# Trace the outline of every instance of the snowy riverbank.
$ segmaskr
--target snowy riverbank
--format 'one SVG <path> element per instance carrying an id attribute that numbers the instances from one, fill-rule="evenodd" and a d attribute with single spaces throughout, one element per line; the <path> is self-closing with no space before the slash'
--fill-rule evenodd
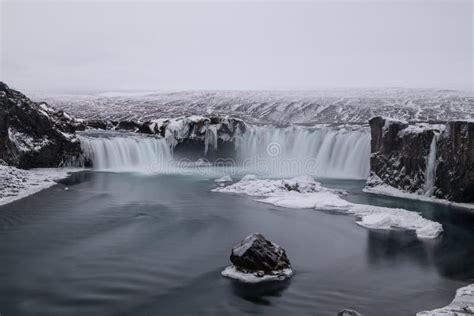
<path id="1" fill-rule="evenodd" d="M 448 205 L 454 207 L 464 208 L 474 210 L 474 203 L 462 203 L 449 201 L 444 199 L 440 199 L 430 196 L 422 195 L 414 193 L 406 192 L 386 184 L 383 184 L 371 187 L 367 186 L 362 190 L 367 193 L 387 195 L 388 196 L 410 199 L 442 204 Z"/>
<path id="2" fill-rule="evenodd" d="M 25 170 L 0 164 L 0 205 L 4 205 L 33 194 L 56 184 L 56 181 L 66 178 L 71 172 L 76 172 L 84 169 L 64 168 L 46 168 Z"/>

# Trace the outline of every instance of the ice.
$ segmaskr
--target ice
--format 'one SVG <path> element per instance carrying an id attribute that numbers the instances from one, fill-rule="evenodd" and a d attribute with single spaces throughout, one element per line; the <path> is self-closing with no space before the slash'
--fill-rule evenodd
<path id="1" fill-rule="evenodd" d="M 474 315 L 474 284 L 472 284 L 467 286 L 460 288 L 456 291 L 456 295 L 452 302 L 448 305 L 444 307 L 435 310 L 418 312 L 415 316 L 449 316 Z"/>
<path id="2" fill-rule="evenodd" d="M 79 171 L 83 169 L 61 168 L 54 169 L 52 168 L 48 168 L 24 170 L 13 167 L 0 164 L 0 191 L 0 205 L 4 205 L 38 192 L 56 184 L 56 181 L 67 177 L 69 173 Z"/>
<path id="3" fill-rule="evenodd" d="M 341 198 L 343 191 L 326 188 L 308 176 L 304 176 L 285 180 L 253 179 L 244 179 L 238 182 L 225 187 L 214 188 L 212 191 L 217 192 L 242 194 L 257 197 L 257 201 L 287 208 L 311 208 L 325 210 L 335 210 L 355 215 L 358 218 L 356 223 L 366 228 L 373 229 L 381 229 L 385 230 L 396 229 L 414 230 L 419 238 L 435 238 L 441 234 L 443 230 L 442 225 L 438 223 L 422 217 L 421 215 L 415 212 L 398 208 L 391 208 L 352 203 Z"/>
<path id="4" fill-rule="evenodd" d="M 249 283 L 256 283 L 270 281 L 281 281 L 289 278 L 293 275 L 293 271 L 289 268 L 274 272 L 275 273 L 271 275 L 267 274 L 260 276 L 256 273 L 246 273 L 239 271 L 233 265 L 224 269 L 221 273 L 221 275 L 227 277 L 238 280 L 242 282 Z"/>

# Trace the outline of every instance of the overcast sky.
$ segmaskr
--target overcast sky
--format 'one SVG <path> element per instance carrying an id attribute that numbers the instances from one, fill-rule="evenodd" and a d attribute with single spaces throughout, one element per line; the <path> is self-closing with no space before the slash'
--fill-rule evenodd
<path id="1" fill-rule="evenodd" d="M 312 89 L 338 87 L 377 87 L 390 86 L 424 88 L 430 87 L 473 90 L 473 58 L 472 1 L 397 1 L 369 2 L 365 1 L 285 3 L 251 3 L 242 1 L 170 3 L 148 1 L 139 3 L 107 1 L 98 3 L 79 1 L 54 2 L 38 1 L 33 2 L 1 0 L 1 64 L 0 79 L 15 88 L 29 92 L 69 92 L 202 89 Z"/>

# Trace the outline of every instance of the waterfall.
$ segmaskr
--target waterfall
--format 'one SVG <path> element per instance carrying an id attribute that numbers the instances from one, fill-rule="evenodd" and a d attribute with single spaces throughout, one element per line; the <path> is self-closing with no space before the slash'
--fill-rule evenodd
<path id="1" fill-rule="evenodd" d="M 354 130 L 323 128 L 319 129 L 302 127 L 277 128 L 273 127 L 255 127 L 248 127 L 246 132 L 236 139 L 236 148 L 239 155 L 239 162 L 247 168 L 274 175 L 309 174 L 319 177 L 358 179 L 366 179 L 370 169 L 369 161 L 370 153 L 370 134 L 363 130 Z"/>
<path id="2" fill-rule="evenodd" d="M 248 126 L 245 133 L 236 135 L 234 141 L 237 157 L 233 160 L 232 169 L 226 170 L 227 174 L 238 173 L 255 173 L 263 176 L 280 177 L 308 174 L 318 177 L 356 179 L 365 179 L 369 172 L 370 142 L 370 134 L 365 130 L 357 130 L 324 128 L 292 127 L 283 128 L 260 126 Z M 173 160 L 172 144 L 167 139 L 136 134 L 129 134 L 109 132 L 86 132 L 79 135 L 83 154 L 85 159 L 92 162 L 94 169 L 113 171 L 138 171 L 152 173 L 181 172 L 190 172 L 182 168 L 190 167 L 195 163 L 185 158 L 178 161 Z M 217 129 L 209 127 L 203 140 L 204 154 L 211 148 L 218 150 L 218 141 Z M 210 170 L 199 170 L 198 172 L 208 173 Z"/>
<path id="3" fill-rule="evenodd" d="M 433 193 L 434 189 L 434 185 L 436 174 L 436 163 L 437 141 L 437 134 L 434 134 L 434 135 L 431 142 L 430 149 L 427 159 L 425 175 L 424 191 L 426 196 L 431 196 Z"/>
<path id="4" fill-rule="evenodd" d="M 114 133 L 91 134 L 83 134 L 79 136 L 82 151 L 85 158 L 91 161 L 94 169 L 102 170 L 121 171 L 135 171 L 158 172 L 163 171 L 170 166 L 172 159 L 172 155 L 168 144 L 165 139 L 161 138 L 126 135 Z"/>

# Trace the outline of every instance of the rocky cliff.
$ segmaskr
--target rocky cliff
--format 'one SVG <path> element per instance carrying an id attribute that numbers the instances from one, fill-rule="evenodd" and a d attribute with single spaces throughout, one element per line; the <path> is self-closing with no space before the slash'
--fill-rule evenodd
<path id="1" fill-rule="evenodd" d="M 157 135 L 163 137 L 173 149 L 175 157 L 183 157 L 195 159 L 205 156 L 209 160 L 233 156 L 235 148 L 234 141 L 237 135 L 244 133 L 246 129 L 246 125 L 242 120 L 223 116 L 213 116 L 207 117 L 196 115 L 185 116 L 169 119 L 159 119 L 144 121 L 102 121 L 98 120 L 86 121 L 85 124 L 88 128 L 117 131 L 132 132 Z"/>
<path id="2" fill-rule="evenodd" d="M 0 81 L 0 158 L 10 165 L 22 168 L 45 167 L 55 167 L 68 164 L 80 155 L 80 144 L 75 135 L 75 130 L 83 127 L 81 121 L 76 120 L 63 111 L 56 111 L 45 103 L 35 103 L 18 91 L 11 89 L 4 83 Z"/>
<path id="3" fill-rule="evenodd" d="M 368 183 L 369 186 L 375 186 L 383 183 L 404 191 L 451 200 L 459 202 L 474 202 L 474 121 L 453 121 L 446 124 L 430 124 L 426 123 L 412 124 L 402 121 L 379 117 L 370 119 L 371 135 L 371 156 L 370 160 L 371 172 Z"/>

